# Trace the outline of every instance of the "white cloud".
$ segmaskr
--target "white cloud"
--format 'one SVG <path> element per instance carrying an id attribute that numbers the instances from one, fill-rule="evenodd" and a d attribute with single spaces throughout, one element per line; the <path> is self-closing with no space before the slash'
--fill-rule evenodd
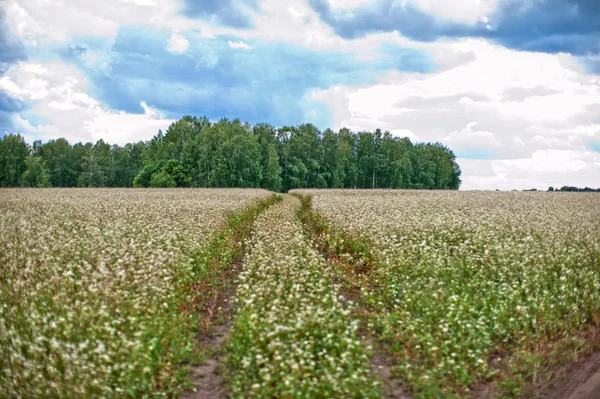
<path id="1" fill-rule="evenodd" d="M 33 126 L 28 120 L 24 119 L 19 115 L 16 115 L 14 121 L 16 125 L 23 129 L 27 132 L 34 134 L 37 136 L 55 136 L 60 135 L 60 130 L 56 126 L 50 125 L 43 125 Z M 28 137 L 33 137 L 32 135 Z"/>
<path id="2" fill-rule="evenodd" d="M 46 121 L 36 126 L 20 115 L 15 115 L 13 121 L 17 131 L 29 136 L 34 136 L 45 141 L 65 136 L 71 142 L 94 142 L 101 138 L 110 143 L 123 144 L 140 140 L 148 140 L 160 129 L 166 129 L 173 120 L 166 119 L 155 109 L 142 102 L 143 114 L 134 114 L 108 109 L 87 93 L 87 81 L 80 71 L 72 66 L 56 63 L 46 63 L 31 61 L 12 66 L 0 80 L 0 89 L 5 91 L 10 95 L 32 103 L 31 113 Z M 36 86 L 44 89 L 36 92 Z"/>
<path id="3" fill-rule="evenodd" d="M 444 41 L 437 41 L 428 43 L 416 42 L 401 36 L 398 32 L 378 33 L 370 34 L 363 37 L 348 40 L 338 36 L 330 26 L 323 22 L 306 0 L 261 0 L 261 13 L 254 15 L 254 21 L 255 29 L 243 30 L 226 29 L 216 33 L 234 35 L 241 38 L 291 43 L 309 48 L 313 50 L 345 52 L 359 60 L 371 61 L 381 56 L 381 44 L 392 44 L 409 48 L 428 50 L 435 50 L 435 61 L 439 64 L 448 65 L 451 61 L 460 62 L 471 54 L 457 54 L 454 49 L 447 50 Z M 495 8 L 497 0 L 468 0 L 468 2 L 475 2 L 480 1 L 480 5 L 474 8 L 477 12 L 472 15 L 467 12 L 458 12 L 456 18 L 467 18 L 484 25 L 491 23 L 482 12 Z M 455 6 L 455 2 L 447 2 L 443 0 L 401 0 L 396 6 L 409 2 L 422 7 L 429 6 L 437 12 L 443 9 L 450 10 L 460 6 Z M 364 4 L 376 2 L 378 0 L 330 0 L 331 8 L 351 13 L 358 7 Z M 470 10 L 474 9 L 466 6 Z"/>
<path id="4" fill-rule="evenodd" d="M 228 43 L 231 48 L 238 49 L 250 50 L 251 48 L 252 47 L 248 45 L 242 41 L 234 42 L 233 41 L 229 41 Z"/>
<path id="5" fill-rule="evenodd" d="M 180 13 L 180 5 L 178 1 L 128 0 L 105 0 L 101 2 L 58 0 L 4 0 L 7 13 L 7 21 L 17 35 L 27 42 L 41 44 L 47 41 L 66 42 L 75 35 L 103 37 L 113 41 L 121 26 L 147 26 L 159 29 L 168 29 L 174 32 L 194 32 L 203 38 L 213 38 L 219 35 L 235 36 L 245 40 L 254 39 L 291 43 L 317 50 L 332 50 L 346 52 L 354 55 L 359 59 L 371 60 L 379 56 L 380 50 L 379 45 L 384 42 L 420 48 L 438 46 L 434 43 L 416 43 L 400 36 L 397 32 L 377 34 L 354 40 L 346 40 L 336 35 L 332 28 L 324 23 L 310 6 L 306 0 L 291 0 L 283 2 L 279 0 L 261 0 L 261 13 L 252 13 L 255 29 L 236 29 L 212 24 L 206 21 L 188 18 Z M 365 0 L 338 0 L 336 7 L 354 7 L 366 2 Z M 85 60 L 89 63 L 97 62 L 102 70 L 108 68 L 103 59 Z M 88 51 L 86 58 L 98 57 Z"/>
<path id="6" fill-rule="evenodd" d="M 507 160 L 497 160 L 493 162 L 495 170 L 502 174 L 508 174 L 513 173 L 517 175 L 522 175 L 522 172 L 545 173 L 577 172 L 587 169 L 589 165 L 583 159 L 587 157 L 591 161 L 600 159 L 597 155 L 590 152 L 581 151 L 559 150 L 536 150 L 532 156 L 528 158 Z"/>
<path id="7" fill-rule="evenodd" d="M 14 32 L 30 44 L 37 44 L 37 37 L 59 42 L 68 42 L 74 35 L 108 36 L 114 37 L 120 25 L 104 12 L 94 12 L 100 10 L 104 4 L 97 3 L 95 6 L 92 1 L 86 8 L 77 3 L 64 0 L 48 1 L 25 0 L 19 1 L 12 0 L 7 2 L 5 6 L 7 21 L 12 27 Z"/>
<path id="8" fill-rule="evenodd" d="M 385 129 L 408 129 L 423 141 L 444 141 L 461 156 L 461 151 L 476 150 L 507 160 L 504 164 L 496 162 L 494 171 L 496 179 L 465 179 L 464 188 L 495 188 L 501 180 L 510 185 L 508 170 L 519 169 L 518 177 L 526 183 L 550 181 L 537 175 L 547 173 L 560 173 L 538 170 L 533 165 L 543 164 L 549 158 L 542 155 L 556 156 L 568 154 L 569 160 L 556 161 L 556 167 L 562 171 L 574 181 L 580 179 L 574 175 L 582 174 L 591 179 L 594 174 L 585 174 L 587 169 L 581 169 L 582 161 L 588 168 L 594 162 L 585 149 L 593 141 L 600 141 L 600 87 L 597 77 L 586 75 L 577 65 L 571 56 L 563 54 L 554 55 L 513 51 L 484 41 L 468 39 L 454 42 L 445 41 L 429 48 L 433 57 L 442 61 L 439 71 L 429 74 L 393 72 L 380 79 L 379 83 L 359 86 L 334 86 L 324 90 L 314 90 L 311 98 L 325 103 L 329 106 L 334 128 L 347 127 L 360 130 Z M 468 166 L 464 173 L 468 177 Z M 552 151 L 571 151 L 558 153 Z"/>
<path id="9" fill-rule="evenodd" d="M 250 12 L 255 29 L 236 29 L 213 24 L 208 21 L 188 18 L 180 12 L 179 1 L 129 0 L 105 0 L 101 2 L 60 0 L 4 0 L 7 13 L 7 21 L 14 32 L 26 41 L 40 43 L 48 40 L 65 42 L 75 35 L 103 37 L 113 40 L 121 26 L 147 26 L 159 29 L 168 29 L 174 32 L 195 32 L 203 38 L 213 38 L 219 35 L 236 36 L 244 40 L 253 39 L 292 43 L 318 50 L 332 50 L 346 52 L 354 55 L 359 59 L 372 60 L 380 55 L 380 43 L 388 43 L 419 48 L 442 47 L 437 43 L 417 43 L 400 36 L 397 32 L 375 34 L 353 40 L 346 40 L 336 35 L 332 28 L 322 21 L 306 0 L 260 0 L 261 13 Z M 423 8 L 429 7 L 434 12 L 447 12 L 442 10 L 458 9 L 457 18 L 471 18 L 471 11 L 480 18 L 485 18 L 483 14 L 496 0 L 469 0 L 463 5 L 437 0 L 403 0 L 412 2 Z M 331 0 L 333 8 L 349 10 L 369 2 L 368 0 Z"/>
<path id="10" fill-rule="evenodd" d="M 204 27 L 197 32 L 198 37 L 203 38 L 215 39 L 216 37 L 213 30 L 210 27 L 206 26 L 208 27 Z"/>
<path id="11" fill-rule="evenodd" d="M 338 37 L 331 28 L 321 21 L 319 17 L 306 0 L 292 0 L 288 1 L 272 0 L 261 0 L 261 7 L 262 12 L 254 16 L 254 24 L 257 29 L 234 31 L 230 33 L 244 39 L 256 39 L 270 41 L 287 42 L 313 49 L 335 49 L 339 51 L 352 50 L 351 42 Z"/>
<path id="12" fill-rule="evenodd" d="M 168 41 L 167 46 L 167 50 L 173 53 L 181 54 L 185 52 L 190 46 L 190 42 L 182 35 L 178 33 L 172 33 L 172 34 Z"/>
<path id="13" fill-rule="evenodd" d="M 498 0 L 461 0 L 457 1 L 439 0 L 414 0 L 410 1 L 426 12 L 441 18 L 466 23 L 473 23 L 482 22 L 489 26 L 487 16 L 493 13 L 498 4 Z M 394 4 L 405 4 L 408 0 L 396 0 Z"/>
<path id="14" fill-rule="evenodd" d="M 158 5 L 158 4 L 157 0 L 123 0 L 121 1 L 129 2 L 133 3 L 139 6 L 154 7 Z"/>
<path id="15" fill-rule="evenodd" d="M 29 64 L 23 66 L 23 73 L 16 75 L 11 79 L 7 76 L 0 77 L 0 89 L 12 97 L 21 100 L 35 100 L 43 98 L 48 95 L 47 87 L 48 81 L 44 79 L 48 72 L 40 64 Z"/>
<path id="16" fill-rule="evenodd" d="M 488 131 L 476 129 L 478 122 L 474 121 L 469 123 L 462 129 L 454 131 L 444 138 L 444 142 L 450 145 L 451 147 L 456 149 L 456 145 L 462 148 L 493 148 L 502 147 L 504 144 L 498 140 L 494 134 Z"/>
<path id="17" fill-rule="evenodd" d="M 147 26 L 160 29 L 169 29 L 175 32 L 184 32 L 190 30 L 200 31 L 204 35 L 211 35 L 225 33 L 232 33 L 231 29 L 212 26 L 207 22 L 188 18 L 180 13 L 180 5 L 178 1 L 134 0 L 73 1 L 69 0 L 4 0 L 4 8 L 6 12 L 6 20 L 14 32 L 25 41 L 31 44 L 41 41 L 67 42 L 73 37 L 79 35 L 83 36 L 102 37 L 114 40 L 121 26 Z"/>
<path id="18" fill-rule="evenodd" d="M 537 150 L 529 157 L 520 159 L 490 160 L 457 159 L 463 173 L 462 189 L 498 189 L 503 190 L 535 188 L 539 190 L 545 190 L 551 186 L 557 188 L 564 186 L 575 186 L 582 187 L 587 186 L 595 188 L 600 187 L 600 154 L 588 151 L 554 150 Z"/>
<path id="19" fill-rule="evenodd" d="M 144 114 L 130 114 L 122 112 L 114 112 L 106 111 L 93 116 L 93 118 L 84 122 L 84 126 L 94 140 L 103 139 L 107 142 L 121 144 L 143 140 L 147 140 L 157 133 L 160 128 L 164 130 L 174 121 L 163 119 L 158 110 L 148 107 L 143 101 L 141 105 L 144 109 Z"/>
<path id="20" fill-rule="evenodd" d="M 488 16 L 492 14 L 496 9 L 498 5 L 498 0 L 460 0 L 456 1 L 440 0 L 394 0 L 391 4 L 390 8 L 405 8 L 410 5 L 417 7 L 427 13 L 443 19 L 464 23 L 482 23 L 486 26 L 490 26 Z M 334 12 L 345 12 L 352 13 L 357 7 L 376 3 L 378 0 L 329 0 L 329 4 Z"/>
<path id="21" fill-rule="evenodd" d="M 329 3 L 333 11 L 346 10 L 350 10 L 359 7 L 359 6 L 369 4 L 373 2 L 373 0 L 329 0 Z"/>
<path id="22" fill-rule="evenodd" d="M 439 68 L 431 74 L 393 72 L 384 76 L 375 84 L 359 86 L 334 86 L 324 90 L 316 90 L 306 97 L 327 103 L 335 129 L 344 126 L 357 130 L 371 130 L 378 127 L 398 135 L 426 141 L 444 141 L 458 151 L 472 146 L 490 150 L 509 163 L 501 164 L 485 160 L 459 160 L 464 167 L 464 189 L 511 185 L 509 170 L 542 161 L 539 151 L 571 151 L 569 156 L 580 157 L 587 166 L 599 164 L 586 151 L 589 142 L 600 142 L 600 77 L 585 75 L 576 62 L 582 60 L 563 54 L 556 55 L 511 51 L 482 40 L 440 40 L 428 43 L 414 42 L 394 32 L 373 34 L 351 40 L 341 38 L 321 20 L 306 0 L 261 0 L 261 13 L 253 15 L 255 29 L 239 30 L 215 25 L 181 15 L 178 2 L 147 0 L 108 0 L 101 2 L 58 0 L 5 0 L 4 7 L 9 25 L 24 41 L 40 46 L 47 40 L 65 42 L 74 35 L 87 35 L 114 38 L 122 25 L 148 26 L 175 32 L 167 44 L 175 51 L 186 52 L 190 42 L 182 35 L 196 34 L 204 38 L 227 34 L 238 38 L 229 43 L 234 48 L 249 48 L 248 42 L 270 41 L 291 43 L 315 50 L 343 52 L 358 59 L 371 61 L 380 56 L 382 42 L 424 51 Z M 54 127 L 64 135 L 86 141 L 119 130 L 120 126 L 148 126 L 149 133 L 137 132 L 120 142 L 149 137 L 156 131 L 156 126 L 165 127 L 169 124 L 146 105 L 144 114 L 130 115 L 109 110 L 88 94 L 85 78 L 73 67 L 28 62 L 0 79 L 0 89 L 17 98 L 31 102 L 35 105 L 31 111 L 50 122 L 24 128 L 51 137 Z M 400 0 L 395 6 L 404 6 L 411 3 L 440 17 L 468 23 L 479 23 L 493 28 L 494 21 L 489 17 L 497 5 L 497 0 L 470 0 L 462 2 L 449 2 L 441 0 Z M 102 56 L 89 51 L 83 58 L 87 67 L 110 73 L 110 66 Z M 367 0 L 330 0 L 333 8 L 351 13 Z M 518 184 L 545 180 L 536 175 L 541 171 L 520 171 Z M 573 170 L 574 162 L 568 161 L 566 174 L 575 181 L 589 175 L 587 169 Z M 216 65 L 216 55 L 207 50 L 196 62 L 208 67 Z M 492 175 L 484 177 L 469 174 L 473 162 L 481 162 L 476 169 L 491 171 Z"/>
<path id="23" fill-rule="evenodd" d="M 418 140 L 418 136 L 413 132 L 411 130 L 405 129 L 390 129 L 389 132 L 394 136 L 402 138 L 404 137 L 408 137 L 413 142 Z"/>

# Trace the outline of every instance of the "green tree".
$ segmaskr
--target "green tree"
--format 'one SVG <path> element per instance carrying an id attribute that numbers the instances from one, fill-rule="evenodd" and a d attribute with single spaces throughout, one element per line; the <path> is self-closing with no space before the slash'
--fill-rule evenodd
<path id="1" fill-rule="evenodd" d="M 134 187 L 137 188 L 149 187 L 151 184 L 151 180 L 153 175 L 161 171 L 161 170 L 166 163 L 166 161 L 159 161 L 159 162 L 148 164 L 143 167 L 139 172 L 134 179 L 133 184 Z"/>
<path id="2" fill-rule="evenodd" d="M 357 149 L 357 188 L 374 188 L 375 172 L 376 151 L 372 133 L 368 132 L 358 132 Z"/>
<path id="3" fill-rule="evenodd" d="M 372 132 L 355 133 L 345 128 L 336 133 L 329 129 L 321 132 L 313 125 L 285 126 L 279 129 L 266 124 L 252 126 L 237 119 L 232 121 L 224 119 L 212 124 L 206 117 L 199 118 L 186 116 L 170 125 L 165 134 L 160 130 L 150 141 L 127 144 L 123 146 L 111 145 L 99 139 L 96 143 L 77 143 L 71 146 L 65 139 L 52 140 L 44 144 L 38 140 L 29 148 L 20 135 L 8 135 L 0 140 L 0 186 L 40 186 L 131 187 L 260 187 L 275 191 L 299 188 L 382 188 L 459 189 L 461 172 L 453 152 L 441 143 L 413 143 L 407 138 L 399 138 L 378 129 Z"/>
<path id="4" fill-rule="evenodd" d="M 255 187 L 259 187 L 262 178 L 260 150 L 257 138 L 246 126 L 242 126 L 238 120 L 228 124 L 224 120 L 221 132 L 222 141 L 217 150 L 213 158 L 212 167 L 213 172 L 210 179 L 210 185 L 213 187 L 241 187 L 246 188 Z"/>
<path id="5" fill-rule="evenodd" d="M 282 176 L 281 178 L 282 169 L 280 165 L 278 151 L 277 153 L 276 145 L 272 144 L 267 144 L 262 161 L 262 177 L 260 187 L 266 189 L 277 192 L 281 190 L 282 184 Z"/>
<path id="6" fill-rule="evenodd" d="M 122 147 L 115 145 L 111 146 L 111 154 L 113 161 L 112 165 L 113 171 L 109 174 L 113 177 L 109 185 L 116 187 L 132 187 L 134 179 L 143 167 L 143 154 L 145 146 L 144 142 L 132 143 L 134 144 L 129 143 Z"/>
<path id="7" fill-rule="evenodd" d="M 275 129 L 271 126 L 266 124 L 259 124 L 254 127 L 253 132 L 257 139 L 260 150 L 262 177 L 259 187 L 273 191 L 280 191 L 282 186 L 282 170 L 279 154 L 279 144 Z"/>
<path id="8" fill-rule="evenodd" d="M 0 186 L 5 187 L 16 187 L 21 185 L 21 178 L 27 167 L 26 160 L 29 155 L 29 148 L 23 137 L 19 134 L 9 134 L 0 139 Z"/>
<path id="9" fill-rule="evenodd" d="M 342 188 L 342 177 L 343 173 L 342 168 L 342 161 L 338 135 L 330 129 L 326 129 L 323 133 L 322 143 L 323 141 L 323 157 L 321 161 L 321 174 L 325 180 L 325 186 L 328 188 Z"/>
<path id="10" fill-rule="evenodd" d="M 78 186 L 83 187 L 98 187 L 115 186 L 114 179 L 113 157 L 111 151 L 111 146 L 100 139 L 92 147 L 90 142 L 85 147 L 86 151 L 84 152 L 82 166 L 82 171 L 78 178 Z"/>
<path id="11" fill-rule="evenodd" d="M 426 144 L 422 143 L 419 143 L 414 146 L 414 149 L 411 153 L 411 163 L 413 171 L 412 182 L 412 188 L 421 189 L 430 189 L 435 188 L 435 163 L 430 158 L 427 153 Z"/>
<path id="12" fill-rule="evenodd" d="M 199 187 L 210 187 L 213 180 L 213 167 L 216 163 L 215 158 L 225 135 L 224 129 L 228 123 L 225 119 L 217 123 L 203 129 L 202 128 L 201 134 L 197 136 L 198 146 L 199 152 L 197 157 L 198 173 Z"/>
<path id="13" fill-rule="evenodd" d="M 153 174 L 150 181 L 150 186 L 156 188 L 171 188 L 176 187 L 176 183 L 174 177 L 169 174 L 163 170 L 162 170 L 157 173 Z"/>
<path id="14" fill-rule="evenodd" d="M 182 119 L 173 123 L 169 126 L 162 142 L 167 159 L 175 159 L 181 162 L 183 161 L 184 149 L 187 143 L 191 141 L 195 136 L 198 128 L 202 123 L 195 118 L 188 115 L 183 117 Z"/>
<path id="15" fill-rule="evenodd" d="M 40 157 L 28 157 L 26 161 L 27 168 L 22 177 L 22 183 L 23 187 L 35 187 L 42 188 L 51 186 L 48 171 L 45 165 L 44 160 Z"/>
<path id="16" fill-rule="evenodd" d="M 167 161 L 159 161 L 155 163 L 147 165 L 141 170 L 135 178 L 133 184 L 135 188 L 150 187 L 190 187 L 191 179 L 188 172 L 178 160 L 171 159 Z M 170 184 L 172 180 L 173 185 Z"/>
<path id="17" fill-rule="evenodd" d="M 39 148 L 40 156 L 43 158 L 48 169 L 51 185 L 55 187 L 76 187 L 81 168 L 81 161 L 74 149 L 64 137 L 59 139 L 50 141 Z"/>
<path id="18" fill-rule="evenodd" d="M 319 188 L 324 188 L 327 184 L 325 177 L 322 173 L 321 164 L 324 152 L 319 130 L 313 124 L 304 124 L 297 127 L 284 127 L 286 134 L 284 148 L 286 162 L 283 179 L 284 190 L 289 190 L 295 188 L 306 188 L 310 187 Z"/>
<path id="19" fill-rule="evenodd" d="M 172 177 L 177 187 L 189 187 L 191 182 L 191 178 L 189 177 L 189 173 L 183 165 L 177 160 L 171 159 L 165 163 L 161 170 L 161 173 L 164 173 Z"/>
<path id="20" fill-rule="evenodd" d="M 358 169 L 357 165 L 356 148 L 357 136 L 347 128 L 343 128 L 338 132 L 339 141 L 338 139 L 340 162 L 340 173 L 341 187 L 346 188 L 353 188 L 357 187 Z"/>

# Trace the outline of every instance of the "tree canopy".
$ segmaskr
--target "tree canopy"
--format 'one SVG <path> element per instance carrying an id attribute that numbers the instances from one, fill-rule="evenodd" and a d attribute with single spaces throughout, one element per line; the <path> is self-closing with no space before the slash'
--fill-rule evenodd
<path id="1" fill-rule="evenodd" d="M 236 120 L 223 119 L 212 123 L 205 117 L 186 116 L 170 125 L 166 132 L 159 131 L 151 140 L 118 146 L 99 140 L 95 143 L 78 143 L 71 145 L 64 137 L 44 143 L 36 141 L 29 146 L 20 134 L 11 134 L 0 139 L 0 186 L 5 187 L 233 187 L 263 188 L 275 191 L 286 191 L 297 188 L 366 188 L 443 189 L 459 189 L 461 172 L 454 153 L 441 143 L 413 143 L 407 138 L 400 138 L 378 129 L 372 132 L 353 132 L 345 128 L 338 132 L 328 129 L 321 131 L 311 124 L 276 128 L 267 124 L 252 125 Z"/>
<path id="2" fill-rule="evenodd" d="M 552 187 L 549 187 L 548 191 L 552 192 L 556 191 L 569 192 L 600 192 L 600 188 L 592 188 L 588 187 L 582 188 L 571 186 L 564 186 L 559 189 L 560 188 L 555 188 L 551 186 Z"/>

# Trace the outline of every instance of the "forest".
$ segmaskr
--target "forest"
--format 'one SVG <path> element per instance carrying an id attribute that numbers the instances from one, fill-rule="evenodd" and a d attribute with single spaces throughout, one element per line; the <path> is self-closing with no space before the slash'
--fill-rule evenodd
<path id="1" fill-rule="evenodd" d="M 554 189 L 554 187 L 549 187 L 548 191 L 551 192 L 555 191 L 570 192 L 600 192 L 600 188 L 596 188 L 596 189 L 588 187 L 581 188 L 572 186 L 562 186 L 564 187 Z"/>
<path id="2" fill-rule="evenodd" d="M 102 141 L 71 144 L 63 138 L 46 142 L 36 141 L 29 145 L 20 134 L 7 135 L 0 139 L 0 186 L 5 187 L 224 187 L 263 188 L 275 191 L 285 191 L 300 188 L 393 188 L 416 189 L 459 189 L 461 171 L 453 151 L 440 143 L 412 143 L 409 138 L 400 138 L 378 129 L 373 132 L 353 132 L 345 128 L 337 132 L 327 129 L 322 132 L 313 125 L 285 126 L 277 129 L 267 124 L 252 125 L 236 120 L 223 119 L 213 123 L 206 117 L 186 116 L 170 125 L 166 132 L 159 131 L 150 141 L 115 145 Z"/>

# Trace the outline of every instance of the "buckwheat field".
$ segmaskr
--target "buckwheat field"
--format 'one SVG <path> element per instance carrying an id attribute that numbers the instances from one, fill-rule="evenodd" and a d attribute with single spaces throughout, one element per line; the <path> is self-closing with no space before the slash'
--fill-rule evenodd
<path id="1" fill-rule="evenodd" d="M 122 189 L 1 190 L 0 196 L 0 397 L 86 398 L 191 397 L 211 391 L 211 398 L 401 398 L 516 397 L 528 394 L 530 387 L 548 382 L 554 371 L 600 349 L 600 195 L 593 193 L 467 192 L 387 190 L 300 190 L 281 196 L 263 190 L 221 189 L 142 190 Z M 210 374 L 190 373 L 191 365 Z"/>
<path id="2" fill-rule="evenodd" d="M 418 397 L 446 397 L 467 395 L 473 383 L 497 380 L 501 397 L 520 394 L 522 379 L 535 380 L 552 357 L 586 351 L 585 332 L 600 325 L 600 198 L 598 194 L 570 193 L 366 191 L 304 190 L 300 194 L 312 196 L 312 206 L 324 227 L 320 239 L 343 260 L 351 257 L 362 259 L 351 280 L 359 289 L 369 315 L 366 319 L 372 333 L 380 338 L 394 357 L 399 376 Z"/>
<path id="3" fill-rule="evenodd" d="M 239 309 L 228 349 L 232 374 L 233 397 L 240 398 L 370 398 L 380 396 L 378 383 L 371 376 L 368 352 L 357 337 L 357 322 L 350 319 L 350 311 L 338 300 L 337 287 L 332 284 L 327 264 L 304 237 L 299 221 L 294 217 L 300 205 L 297 198 L 288 196 L 284 201 L 268 210 L 257 220 L 251 251 L 247 257 L 236 299 Z"/>
<path id="4" fill-rule="evenodd" d="M 120 397 L 167 396 L 176 393 L 187 376 L 180 363 L 190 357 L 194 344 L 194 312 L 185 311 L 197 298 L 192 285 L 210 282 L 209 247 L 216 232 L 225 226 L 228 216 L 267 198 L 271 194 L 261 190 L 142 190 L 58 189 L 54 190 L 2 190 L 0 196 L 0 397 Z"/>

